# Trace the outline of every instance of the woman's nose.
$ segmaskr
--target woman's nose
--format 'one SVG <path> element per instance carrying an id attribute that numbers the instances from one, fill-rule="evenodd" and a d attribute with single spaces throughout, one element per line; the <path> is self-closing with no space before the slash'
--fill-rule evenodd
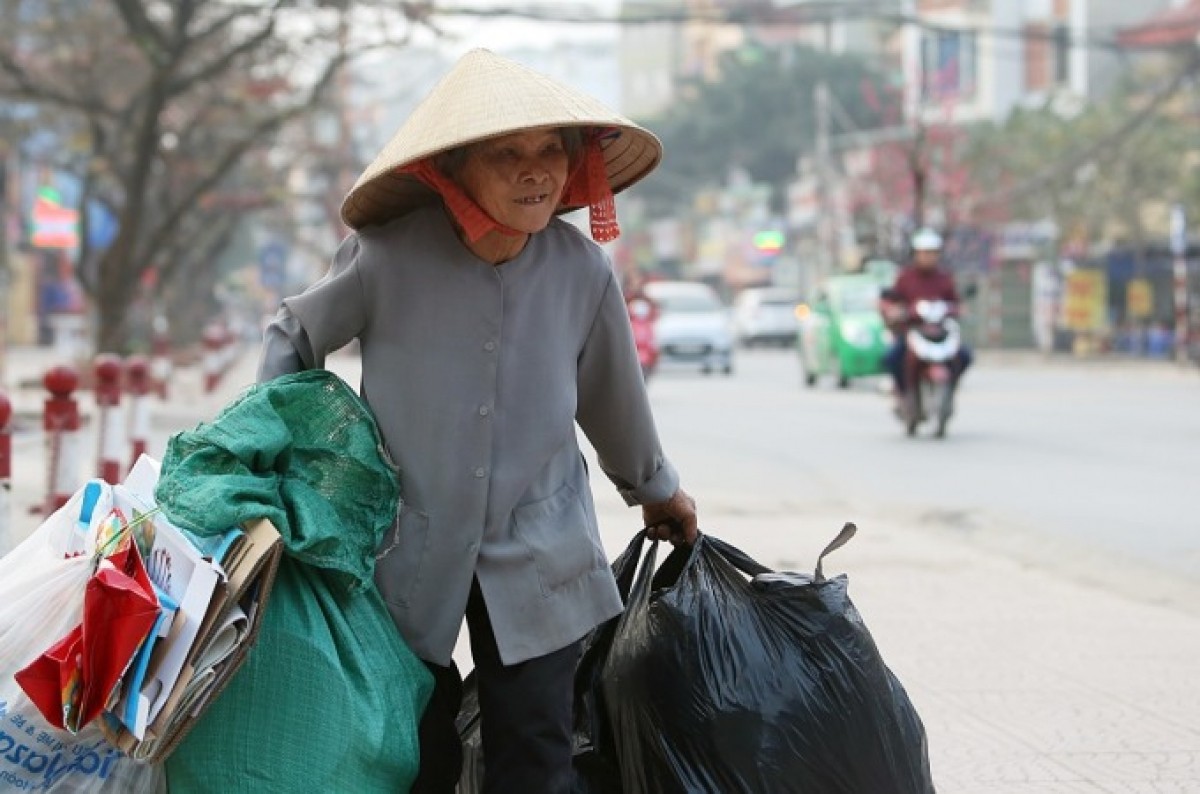
<path id="1" fill-rule="evenodd" d="M 535 163 L 525 165 L 520 174 L 521 181 L 530 184 L 536 184 L 543 181 L 548 177 L 548 173 L 547 169 L 540 165 Z"/>

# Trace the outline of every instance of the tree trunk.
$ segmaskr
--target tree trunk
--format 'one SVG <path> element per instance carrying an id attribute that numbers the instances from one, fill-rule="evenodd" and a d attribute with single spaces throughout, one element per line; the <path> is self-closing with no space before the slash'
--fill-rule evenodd
<path id="1" fill-rule="evenodd" d="M 927 187 L 927 175 L 922 167 L 915 167 L 913 173 L 913 188 L 914 192 L 913 207 L 913 214 L 914 228 L 922 228 L 925 224 L 925 211 Z"/>
<path id="2" fill-rule="evenodd" d="M 124 354 L 128 352 L 132 329 L 129 322 L 131 308 L 137 297 L 137 290 L 140 282 L 139 271 L 129 263 L 133 240 L 129 235 L 120 234 L 115 242 L 104 254 L 101 260 L 99 271 L 100 278 L 96 298 L 97 330 L 96 339 L 97 353 L 107 353 Z"/>

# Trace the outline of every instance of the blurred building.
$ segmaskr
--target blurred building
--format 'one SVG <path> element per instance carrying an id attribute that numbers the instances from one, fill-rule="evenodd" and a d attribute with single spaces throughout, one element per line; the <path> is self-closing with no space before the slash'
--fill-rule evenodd
<path id="1" fill-rule="evenodd" d="M 780 11 L 779 18 L 771 23 L 754 26 L 751 32 L 756 41 L 768 45 L 782 45 L 801 44 L 835 54 L 856 54 L 872 59 L 885 58 L 890 55 L 890 41 L 897 27 L 897 19 L 903 9 L 904 0 L 870 0 L 847 3 L 842 10 L 830 9 L 830 4 L 824 0 L 775 0 L 774 7 Z M 797 18 L 797 22 L 789 24 L 785 21 L 788 17 Z"/>
<path id="2" fill-rule="evenodd" d="M 889 52 L 903 0 L 864 0 L 847 4 L 845 9 L 839 9 L 825 0 L 626 0 L 621 7 L 625 19 L 645 18 L 668 21 L 623 24 L 620 43 L 621 105 L 623 112 L 636 119 L 651 119 L 661 114 L 693 80 L 718 80 L 722 56 L 749 45 L 777 48 L 805 46 L 838 54 L 857 54 L 899 66 L 899 54 Z"/>
<path id="3" fill-rule="evenodd" d="M 619 104 L 622 114 L 638 120 L 652 119 L 660 115 L 675 99 L 683 46 L 682 24 L 670 21 L 634 22 L 622 26 L 617 50 L 620 86 Z M 624 0 L 620 12 L 623 18 L 632 20 L 684 14 L 684 0 Z"/>
<path id="4" fill-rule="evenodd" d="M 905 25 L 901 33 L 907 106 L 911 114 L 919 111 L 926 120 L 965 123 L 988 120 L 1003 121 L 1015 107 L 1053 104 L 1067 110 L 1112 91 L 1126 67 L 1114 40 L 1115 32 L 1178 4 L 1177 0 L 906 0 L 907 9 L 920 23 Z"/>

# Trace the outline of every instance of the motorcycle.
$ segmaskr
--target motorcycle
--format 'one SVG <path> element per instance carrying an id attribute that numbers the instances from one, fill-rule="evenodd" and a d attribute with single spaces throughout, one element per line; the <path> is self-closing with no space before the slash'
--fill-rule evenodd
<path id="1" fill-rule="evenodd" d="M 957 383 L 956 363 L 962 344 L 960 324 L 952 315 L 952 305 L 944 300 L 921 300 L 913 308 L 915 323 L 906 333 L 905 381 L 908 385 L 902 405 L 902 418 L 909 436 L 914 436 L 920 424 L 931 418 L 935 421 L 935 434 L 939 439 L 945 436 L 947 424 L 953 412 L 955 390 Z"/>
<path id="2" fill-rule="evenodd" d="M 649 300 L 642 298 L 634 298 L 628 302 L 628 311 L 635 344 L 644 379 L 648 380 L 656 368 L 659 356 L 659 352 L 654 325 L 656 312 L 654 306 Z"/>

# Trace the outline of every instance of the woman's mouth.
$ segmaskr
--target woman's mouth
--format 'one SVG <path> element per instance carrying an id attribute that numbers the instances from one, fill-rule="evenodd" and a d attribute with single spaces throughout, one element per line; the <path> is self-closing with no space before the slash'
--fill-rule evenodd
<path id="1" fill-rule="evenodd" d="M 525 206 L 535 206 L 544 203 L 548 198 L 549 194 L 540 194 L 536 195 L 517 199 L 516 203 Z"/>

